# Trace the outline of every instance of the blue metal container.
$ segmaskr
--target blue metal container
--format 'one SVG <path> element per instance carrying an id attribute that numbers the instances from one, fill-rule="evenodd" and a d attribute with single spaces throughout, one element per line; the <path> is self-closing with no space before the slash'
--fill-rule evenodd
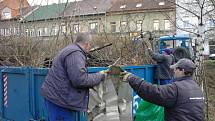
<path id="1" fill-rule="evenodd" d="M 27 121 L 32 118 L 33 114 L 33 112 L 31 104 L 32 100 L 31 96 L 31 88 L 29 88 L 31 84 L 30 78 L 29 77 L 30 73 L 29 72 L 30 68 L 25 67 L 15 68 L 7 67 L 3 67 L 5 68 L 1 68 L 0 79 L 1 80 L 0 85 L 1 89 L 0 98 L 1 99 L 0 103 L 1 109 L 0 114 L 3 119 L 7 121 L 13 120 L 16 121 Z"/>
<path id="2" fill-rule="evenodd" d="M 48 69 L 46 68 L 32 68 L 30 74 L 30 79 L 32 83 L 32 85 L 31 85 L 33 98 L 32 101 L 33 106 L 32 106 L 34 110 L 34 120 L 40 120 L 47 119 L 47 115 L 45 107 L 43 98 L 40 94 L 40 88 L 42 84 L 42 83 L 45 79 L 46 76 L 48 72 Z"/>
<path id="3" fill-rule="evenodd" d="M 33 121 L 47 119 L 47 113 L 45 109 L 43 97 L 40 94 L 40 89 L 41 85 L 45 78 L 48 72 L 48 68 L 42 68 L 20 67 L 1 67 L 0 78 L 0 120 L 3 121 L 13 120 L 14 121 L 27 121 L 31 120 Z M 140 66 L 126 66 L 122 68 L 129 72 L 130 72 L 145 79 L 146 81 L 151 82 L 153 81 L 153 74 L 154 66 L 152 65 L 144 65 Z M 95 73 L 102 70 L 107 69 L 106 67 L 91 67 L 89 68 L 88 69 L 89 73 Z M 137 109 L 140 98 L 134 93 L 133 104 L 133 110 Z"/>
<path id="4" fill-rule="evenodd" d="M 134 74 L 140 77 L 146 81 L 150 83 L 153 83 L 154 70 L 154 66 L 152 65 L 146 65 L 142 66 L 128 66 L 124 67 L 125 70 Z M 140 100 L 142 99 L 133 91 L 132 96 L 133 97 L 132 100 L 132 112 L 133 116 L 135 114 L 137 109 L 138 109 Z"/>

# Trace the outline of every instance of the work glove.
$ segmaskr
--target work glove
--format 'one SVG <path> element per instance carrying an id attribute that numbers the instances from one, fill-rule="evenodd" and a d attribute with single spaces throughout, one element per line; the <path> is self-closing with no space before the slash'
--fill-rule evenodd
<path id="1" fill-rule="evenodd" d="M 112 76 L 120 76 L 121 73 L 125 71 L 119 66 L 112 65 L 107 68 L 109 68 L 108 71 L 109 71 L 108 74 Z"/>
<path id="2" fill-rule="evenodd" d="M 122 71 L 123 73 L 123 69 L 119 66 L 110 65 L 110 67 L 109 65 L 107 70 L 103 70 L 98 73 L 103 74 L 114 76 L 119 76 Z"/>
<path id="3" fill-rule="evenodd" d="M 128 82 L 128 80 L 127 80 L 130 74 L 131 76 L 132 73 L 125 71 L 120 73 L 120 77 L 121 77 L 123 82 Z"/>
<path id="4" fill-rule="evenodd" d="M 124 70 L 119 66 L 109 66 L 109 70 L 108 75 L 120 78 L 121 81 L 126 82 L 127 82 L 127 79 L 130 74 L 133 74 Z"/>
<path id="5" fill-rule="evenodd" d="M 99 72 L 101 74 L 105 74 L 105 77 L 108 77 L 113 78 L 111 77 L 118 78 L 123 78 L 120 76 L 123 71 L 124 73 L 124 70 L 119 66 L 112 65 L 108 66 L 108 69 L 107 70 L 103 70 Z"/>
<path id="6" fill-rule="evenodd" d="M 101 74 L 104 74 L 106 77 L 108 75 L 109 71 L 110 70 L 103 70 L 98 72 Z"/>
<path id="7" fill-rule="evenodd" d="M 101 70 L 103 71 L 99 71 L 98 73 L 104 75 L 104 76 L 103 80 L 107 78 L 108 76 L 109 70 Z"/>
<path id="8" fill-rule="evenodd" d="M 105 74 L 105 77 L 109 76 L 112 77 L 120 78 L 120 80 L 124 82 L 128 82 L 127 79 L 130 74 L 132 74 L 132 73 L 125 71 L 119 66 L 114 66 L 116 65 L 112 66 L 114 65 L 110 66 L 109 65 L 108 70 L 103 70 L 99 72 L 101 74 Z"/>

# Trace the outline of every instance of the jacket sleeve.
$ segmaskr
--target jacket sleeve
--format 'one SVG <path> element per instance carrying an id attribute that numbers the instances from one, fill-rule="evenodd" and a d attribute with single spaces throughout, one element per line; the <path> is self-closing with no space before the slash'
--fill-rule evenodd
<path id="1" fill-rule="evenodd" d="M 157 53 L 152 52 L 151 55 L 152 59 L 158 62 L 162 62 L 165 58 L 165 55 Z"/>
<path id="2" fill-rule="evenodd" d="M 105 77 L 105 75 L 103 74 L 98 73 L 88 74 L 87 71 L 86 65 L 86 61 L 85 56 L 80 52 L 78 51 L 71 54 L 65 58 L 65 63 L 67 74 L 67 75 L 73 86 L 77 87 L 78 88 L 88 87 L 92 87 L 99 84 Z"/>
<path id="3" fill-rule="evenodd" d="M 171 107 L 176 103 L 177 97 L 177 88 L 175 84 L 174 83 L 165 85 L 157 85 L 151 84 L 146 82 L 140 78 L 134 75 L 129 75 L 129 77 L 127 79 L 130 85 L 133 89 L 140 97 L 149 102 L 165 107 Z"/>
<path id="4" fill-rule="evenodd" d="M 151 55 L 152 59 L 158 62 L 162 62 L 165 58 L 166 57 L 162 54 L 156 53 L 154 52 L 150 49 L 148 49 L 149 54 Z"/>

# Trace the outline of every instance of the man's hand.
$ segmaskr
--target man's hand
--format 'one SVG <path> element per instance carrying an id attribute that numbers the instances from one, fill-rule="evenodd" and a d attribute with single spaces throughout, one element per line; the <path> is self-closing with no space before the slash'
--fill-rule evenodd
<path id="1" fill-rule="evenodd" d="M 124 73 L 123 71 L 120 75 L 121 78 L 122 76 L 122 81 L 124 82 L 128 82 L 128 80 L 127 80 L 129 75 L 133 74 L 132 73 L 124 71 Z"/>
<path id="2" fill-rule="evenodd" d="M 110 66 L 109 69 L 108 75 L 113 76 L 120 77 L 121 79 L 121 81 L 126 82 L 127 82 L 127 80 L 128 76 L 132 73 L 123 70 L 120 66 Z"/>
<path id="3" fill-rule="evenodd" d="M 106 77 L 109 76 L 117 77 L 121 78 L 121 81 L 126 82 L 127 82 L 127 79 L 130 74 L 132 74 L 132 73 L 125 71 L 119 66 L 110 66 L 109 65 L 108 70 L 103 70 L 98 73 L 103 74 L 105 74 Z"/>
<path id="4" fill-rule="evenodd" d="M 103 70 L 98 72 L 101 74 L 107 75 L 109 72 L 109 70 Z"/>

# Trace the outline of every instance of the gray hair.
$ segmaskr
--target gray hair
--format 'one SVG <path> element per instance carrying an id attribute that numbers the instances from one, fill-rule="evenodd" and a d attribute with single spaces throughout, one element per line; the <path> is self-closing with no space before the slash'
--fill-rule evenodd
<path id="1" fill-rule="evenodd" d="M 79 33 L 76 38 L 76 43 L 85 43 L 91 40 L 92 38 L 91 34 L 86 32 L 87 33 Z"/>

